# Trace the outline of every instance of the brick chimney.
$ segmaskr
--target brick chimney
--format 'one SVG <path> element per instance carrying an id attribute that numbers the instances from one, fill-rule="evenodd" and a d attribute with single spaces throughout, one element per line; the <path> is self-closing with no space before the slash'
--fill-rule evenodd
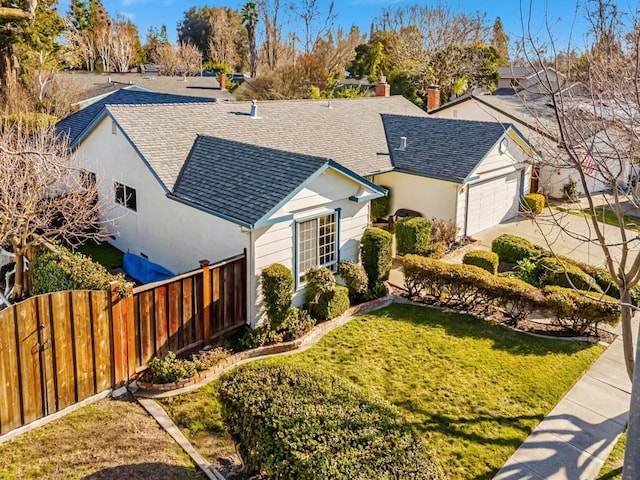
<path id="1" fill-rule="evenodd" d="M 440 105 L 440 89 L 438 85 L 433 85 L 428 88 L 427 97 L 427 111 L 429 111 L 438 108 Z"/>
<path id="2" fill-rule="evenodd" d="M 375 96 L 378 97 L 389 97 L 390 95 L 390 86 L 391 85 L 386 82 L 386 77 L 382 75 L 380 82 L 376 84 L 375 89 Z"/>
<path id="3" fill-rule="evenodd" d="M 227 89 L 226 88 L 226 74 L 223 72 L 222 71 L 219 75 L 219 80 L 220 88 L 223 90 Z"/>

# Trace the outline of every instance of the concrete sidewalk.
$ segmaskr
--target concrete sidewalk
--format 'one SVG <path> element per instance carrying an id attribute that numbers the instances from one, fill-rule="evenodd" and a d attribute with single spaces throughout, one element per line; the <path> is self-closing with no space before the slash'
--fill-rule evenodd
<path id="1" fill-rule="evenodd" d="M 493 480 L 550 480 L 590 480 L 595 478 L 625 427 L 628 415 L 631 387 L 624 364 L 622 352 L 622 338 L 618 337 L 615 341 L 535 429 L 499 471 Z M 638 331 L 638 315 L 633 319 L 633 333 Z"/>

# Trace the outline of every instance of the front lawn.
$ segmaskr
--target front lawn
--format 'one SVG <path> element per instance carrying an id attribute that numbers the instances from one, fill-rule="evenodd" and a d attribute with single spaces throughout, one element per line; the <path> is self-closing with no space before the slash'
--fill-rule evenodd
<path id="1" fill-rule="evenodd" d="M 620 480 L 622 477 L 622 473 L 624 457 L 624 453 L 626 442 L 626 430 L 620 437 L 617 442 L 607 460 L 600 471 L 596 480 Z"/>
<path id="2" fill-rule="evenodd" d="M 170 480 L 193 480 L 206 478 L 183 451 L 143 408 L 129 397 L 114 400 L 106 399 L 85 407 L 45 426 L 38 428 L 0 446 L 0 479 L 117 479 L 144 480 L 160 478 Z"/>
<path id="3" fill-rule="evenodd" d="M 325 336 L 319 344 L 306 352 L 260 361 L 266 364 L 287 364 L 308 365 L 351 381 L 393 403 L 423 437 L 443 467 L 448 479 L 490 479 L 533 429 L 603 351 L 602 347 L 579 343 L 532 337 L 466 315 L 415 306 L 396 304 L 359 318 Z M 193 393 L 163 400 L 165 408 L 207 458 L 224 468 L 222 458 L 233 452 L 233 444 L 225 433 L 217 393 L 217 383 L 213 383 Z"/>

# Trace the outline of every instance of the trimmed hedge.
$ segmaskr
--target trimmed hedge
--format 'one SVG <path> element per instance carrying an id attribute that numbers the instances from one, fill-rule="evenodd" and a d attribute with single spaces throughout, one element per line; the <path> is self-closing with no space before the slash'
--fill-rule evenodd
<path id="1" fill-rule="evenodd" d="M 357 263 L 349 261 L 341 261 L 338 265 L 338 273 L 343 280 L 349 292 L 349 297 L 352 302 L 358 303 L 366 300 L 368 292 L 368 278 L 363 266 Z"/>
<path id="2" fill-rule="evenodd" d="M 403 262 L 403 268 L 405 279 L 405 288 L 411 298 L 421 298 L 430 297 L 444 304 L 460 306 L 474 310 L 482 307 L 486 313 L 492 308 L 500 307 L 505 308 L 508 314 L 517 320 L 524 318 L 533 310 L 539 307 L 543 300 L 538 289 L 520 280 L 496 276 L 477 266 L 461 264 L 451 264 L 428 258 L 415 255 L 407 255 Z"/>
<path id="3" fill-rule="evenodd" d="M 547 307 L 554 313 L 557 324 L 580 335 L 590 332 L 596 333 L 600 323 L 606 323 L 612 325 L 616 324 L 620 318 L 620 306 L 615 298 L 605 295 L 592 292 L 578 291 L 573 289 L 554 286 L 548 286 L 544 289 Z"/>
<path id="4" fill-rule="evenodd" d="M 540 214 L 543 212 L 545 205 L 545 198 L 543 195 L 535 193 L 530 193 L 523 196 L 523 200 L 524 206 L 525 211 L 535 214 Z"/>
<path id="5" fill-rule="evenodd" d="M 544 255 L 548 255 L 548 250 L 525 239 L 514 235 L 504 234 L 493 240 L 492 245 L 492 251 L 496 253 L 501 261 L 511 263 L 516 263 L 521 260 L 528 258 L 537 257 Z"/>
<path id="6" fill-rule="evenodd" d="M 388 279 L 392 264 L 392 236 L 388 231 L 373 227 L 366 228 L 361 239 L 361 255 L 362 263 L 367 275 L 369 291 L 375 296 L 383 296 L 386 292 L 384 282 Z"/>
<path id="7" fill-rule="evenodd" d="M 324 294 L 320 296 L 316 303 L 311 303 L 310 306 L 312 316 L 321 320 L 327 320 L 335 318 L 343 314 L 350 307 L 349 298 L 349 292 L 347 288 L 336 284 L 333 291 Z"/>
<path id="8" fill-rule="evenodd" d="M 390 188 L 386 186 L 379 186 L 382 188 L 386 189 L 388 193 L 386 196 L 373 199 L 370 203 L 371 213 L 371 218 L 374 220 L 382 219 L 386 220 L 390 216 L 391 202 L 391 198 L 392 194 Z"/>
<path id="9" fill-rule="evenodd" d="M 294 281 L 292 273 L 288 268 L 281 264 L 275 263 L 263 269 L 261 273 L 261 284 L 264 304 L 267 316 L 272 330 L 278 330 L 279 326 L 286 318 L 289 312 L 293 295 Z"/>
<path id="10" fill-rule="evenodd" d="M 499 258 L 495 252 L 480 250 L 471 250 L 464 255 L 463 260 L 463 264 L 477 266 L 485 270 L 494 275 L 498 274 Z"/>
<path id="11" fill-rule="evenodd" d="M 410 425 L 391 404 L 352 383 L 316 370 L 311 367 L 267 365 L 249 365 L 238 369 L 221 379 L 219 387 L 223 418 L 233 439 L 240 443 L 240 451 L 248 469 L 249 475 L 262 474 L 274 479 L 341 480 L 389 479 L 404 480 L 435 480 L 441 478 L 441 474 L 426 446 Z"/>
<path id="12" fill-rule="evenodd" d="M 407 217 L 399 220 L 395 223 L 394 228 L 397 244 L 397 253 L 401 255 L 412 254 L 418 254 L 422 255 L 426 253 L 430 245 L 432 224 L 430 220 L 424 217 Z"/>
<path id="13" fill-rule="evenodd" d="M 603 293 L 595 279 L 576 266 L 552 257 L 546 257 L 540 259 L 537 263 L 537 269 L 540 286 L 553 285 L 568 288 L 575 288 L 579 290 L 592 291 Z"/>
<path id="14" fill-rule="evenodd" d="M 63 247 L 56 246 L 57 252 L 44 251 L 38 254 L 36 258 L 32 263 L 29 271 L 32 283 L 31 293 L 35 295 L 59 291 L 84 289 L 93 290 L 108 290 L 112 281 L 118 282 L 120 291 L 124 292 L 125 279 L 123 275 L 112 275 L 105 268 L 88 257 L 79 253 L 74 253 Z"/>

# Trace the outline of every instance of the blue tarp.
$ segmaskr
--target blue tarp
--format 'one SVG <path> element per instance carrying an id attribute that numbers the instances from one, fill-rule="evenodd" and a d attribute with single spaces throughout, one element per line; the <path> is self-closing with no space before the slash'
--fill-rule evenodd
<path id="1" fill-rule="evenodd" d="M 123 258 L 122 266 L 126 273 L 140 283 L 145 284 L 168 279 L 176 275 L 160 265 L 151 262 L 142 257 L 130 253 L 126 253 Z"/>

